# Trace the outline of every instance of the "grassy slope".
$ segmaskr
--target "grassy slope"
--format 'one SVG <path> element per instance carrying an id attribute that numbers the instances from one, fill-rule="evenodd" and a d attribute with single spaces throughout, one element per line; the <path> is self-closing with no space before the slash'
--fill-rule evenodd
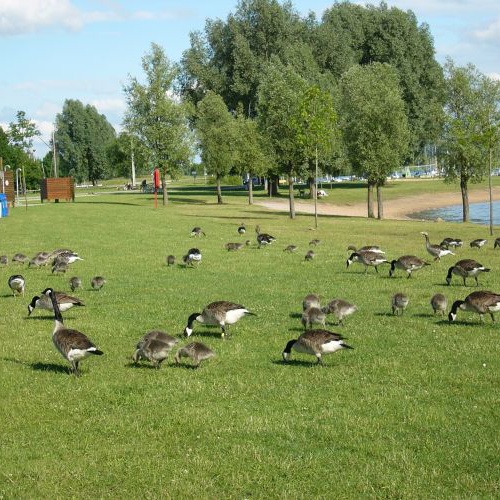
<path id="1" fill-rule="evenodd" d="M 2 430 L 0 496 L 11 497 L 209 498 L 332 497 L 494 497 L 499 495 L 498 377 L 500 366 L 499 327 L 462 312 L 456 325 L 431 315 L 430 296 L 440 290 L 452 301 L 471 293 L 456 281 L 448 288 L 444 280 L 448 268 L 457 258 L 475 257 L 494 271 L 481 277 L 483 288 L 500 291 L 499 258 L 491 243 L 480 251 L 468 248 L 405 279 L 400 272 L 389 280 L 387 267 L 378 275 L 355 264 L 346 270 L 347 244 L 377 243 L 386 249 L 390 259 L 409 253 L 426 257 L 421 230 L 428 230 L 433 242 L 449 235 L 467 240 L 487 235 L 487 228 L 473 225 L 321 217 L 318 231 L 313 232 L 311 216 L 300 216 L 295 220 L 247 204 L 242 194 L 227 195 L 223 206 L 214 205 L 215 196 L 197 188 L 172 189 L 170 206 L 154 209 L 152 196 L 133 193 L 99 194 L 64 203 L 17 209 L 0 222 L 0 254 L 28 253 L 68 246 L 79 252 L 85 260 L 74 264 L 71 273 L 81 276 L 86 284 L 78 294 L 88 306 L 65 314 L 66 325 L 85 331 L 105 352 L 105 356 L 84 361 L 82 378 L 71 377 L 50 339 L 54 321 L 48 312 L 37 311 L 28 320 L 26 304 L 46 286 L 68 291 L 68 276 L 53 276 L 49 270 L 10 266 L 0 269 L 0 386 Z M 218 330 L 197 325 L 194 338 L 210 345 L 219 356 L 197 370 L 166 364 L 159 372 L 144 364 L 134 368 L 130 360 L 137 339 L 150 329 L 159 328 L 180 335 L 189 314 L 220 298 L 243 303 L 257 314 L 234 324 L 232 340 L 221 341 Z M 356 349 L 325 357 L 326 367 L 316 367 L 309 356 L 295 354 L 290 364 L 281 363 L 281 352 L 287 340 L 300 335 L 301 298 L 312 291 L 327 299 L 342 297 L 357 303 L 360 310 L 342 328 L 330 323 L 331 330 L 341 330 Z M 173 252 L 178 259 L 193 245 L 200 246 L 204 256 L 199 268 L 166 267 L 165 256 Z M 235 230 L 242 220 L 247 223 L 253 245 L 237 253 L 226 253 L 224 242 L 245 240 Z M 6 284 L 8 276 L 22 271 L 28 282 L 26 298 L 13 299 Z M 410 294 L 410 305 L 402 318 L 390 315 L 390 296 L 400 290 Z M 257 250 L 253 230 L 256 223 L 279 239 L 271 248 Z M 315 261 L 302 260 L 312 237 L 321 239 Z M 109 281 L 100 293 L 90 290 L 90 278 L 102 273 Z M 202 226 L 208 237 L 195 241 L 188 235 L 194 225 Z M 296 255 L 281 251 L 290 242 L 300 246 Z"/>

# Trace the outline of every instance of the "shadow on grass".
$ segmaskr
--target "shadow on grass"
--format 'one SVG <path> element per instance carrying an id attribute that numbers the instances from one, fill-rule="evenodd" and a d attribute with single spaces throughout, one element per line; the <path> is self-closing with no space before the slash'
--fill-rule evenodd
<path id="1" fill-rule="evenodd" d="M 69 366 L 51 363 L 44 363 L 40 362 L 32 363 L 13 358 L 5 358 L 5 357 L 0 360 L 28 367 L 35 371 L 45 371 L 50 372 L 59 373 L 72 374 Z"/>
<path id="2" fill-rule="evenodd" d="M 314 360 L 310 361 L 299 360 L 297 359 L 293 359 L 286 361 L 282 359 L 280 360 L 275 360 L 271 362 L 275 365 L 282 366 L 301 366 L 305 367 L 322 366 L 328 366 L 325 364 L 321 365 Z"/>

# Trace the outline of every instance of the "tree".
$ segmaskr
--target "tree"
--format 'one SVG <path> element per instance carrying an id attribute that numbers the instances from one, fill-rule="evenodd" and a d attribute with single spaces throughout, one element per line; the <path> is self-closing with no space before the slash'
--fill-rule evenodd
<path id="1" fill-rule="evenodd" d="M 485 94 L 485 78 L 471 63 L 464 67 L 457 67 L 452 60 L 448 59 L 445 64 L 445 69 L 448 97 L 445 109 L 446 113 L 444 136 L 440 151 L 440 157 L 445 176 L 447 182 L 459 181 L 462 199 L 463 221 L 467 223 L 470 219 L 470 211 L 468 195 L 469 183 L 481 182 L 487 172 L 488 158 L 488 145 L 495 136 L 494 132 L 495 128 L 491 127 L 494 114 L 494 98 Z"/>
<path id="2" fill-rule="evenodd" d="M 33 139 L 41 135 L 41 134 L 33 121 L 26 118 L 26 113 L 23 111 L 18 111 L 16 116 L 18 121 L 9 123 L 9 131 L 8 133 L 10 142 L 13 146 L 21 148 L 25 152 L 31 155 L 33 152 Z"/>
<path id="3" fill-rule="evenodd" d="M 299 106 L 298 115 L 294 120 L 294 125 L 296 129 L 298 142 L 303 148 L 308 165 L 313 165 L 315 169 L 310 169 L 310 176 L 314 178 L 314 183 L 311 183 L 311 190 L 313 194 L 315 209 L 315 227 L 318 227 L 317 212 L 317 189 L 318 167 L 320 162 L 325 163 L 329 162 L 340 148 L 340 136 L 337 124 L 337 116 L 332 94 L 324 91 L 318 86 L 314 85 L 306 89 L 299 99 Z"/>
<path id="4" fill-rule="evenodd" d="M 229 174 L 234 163 L 235 157 L 235 120 L 227 108 L 221 96 L 220 96 L 209 90 L 203 100 L 198 103 L 197 110 L 197 118 L 196 125 L 201 151 L 201 158 L 205 168 L 208 173 L 215 176 L 217 193 L 217 201 L 219 205 L 223 203 L 222 197 L 221 182 L 224 176 Z"/>
<path id="5" fill-rule="evenodd" d="M 150 153 L 153 164 L 160 168 L 163 188 L 163 205 L 167 204 L 168 198 L 166 176 L 177 177 L 185 164 L 189 163 L 193 155 L 192 135 L 189 130 L 186 107 L 174 97 L 173 84 L 178 72 L 177 67 L 170 63 L 163 50 L 159 45 L 152 43 L 151 52 L 142 57 L 142 65 L 146 78 L 146 84 L 140 83 L 136 77 L 130 77 L 129 83 L 123 87 L 128 107 L 125 114 L 124 125 L 129 132 L 135 135 Z"/>
<path id="6" fill-rule="evenodd" d="M 234 166 L 242 176 L 247 176 L 248 180 L 248 198 L 249 204 L 253 204 L 253 184 L 252 179 L 256 176 L 264 175 L 268 167 L 271 160 L 267 150 L 267 146 L 264 138 L 260 132 L 256 121 L 245 117 L 241 112 L 237 117 L 235 125 L 235 150 L 236 154 L 234 162 Z"/>
<path id="7" fill-rule="evenodd" d="M 77 182 L 82 182 L 87 179 L 95 185 L 99 180 L 106 178 L 109 174 L 109 166 L 107 154 L 107 149 L 116 137 L 114 129 L 104 115 L 98 113 L 97 109 L 91 105 L 84 105 L 80 100 L 66 100 L 61 113 L 56 116 L 56 126 L 55 139 L 57 146 L 59 172 L 65 175 L 76 177 Z"/>
<path id="8" fill-rule="evenodd" d="M 307 81 L 295 72 L 293 68 L 283 65 L 277 58 L 273 58 L 271 62 L 266 66 L 259 89 L 258 100 L 258 120 L 260 129 L 267 137 L 280 173 L 286 175 L 288 179 L 289 195 L 289 208 L 290 218 L 295 218 L 294 188 L 294 177 L 303 174 L 306 159 L 306 154 L 304 146 L 299 139 L 302 131 L 296 126 L 300 119 L 300 103 L 297 97 L 303 94 L 308 87 Z"/>
<path id="9" fill-rule="evenodd" d="M 374 63 L 366 66 L 354 66 L 345 73 L 341 80 L 343 129 L 346 147 L 351 164 L 358 174 L 367 178 L 368 184 L 368 217 L 374 217 L 373 206 L 373 188 L 377 187 L 378 218 L 383 219 L 383 208 L 382 189 L 390 172 L 401 166 L 409 145 L 409 136 L 408 123 L 397 72 L 390 65 L 383 63 Z"/>

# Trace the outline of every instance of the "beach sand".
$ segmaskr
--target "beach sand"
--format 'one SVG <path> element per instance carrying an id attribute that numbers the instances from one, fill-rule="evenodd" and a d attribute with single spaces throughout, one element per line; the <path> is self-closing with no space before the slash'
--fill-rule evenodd
<path id="1" fill-rule="evenodd" d="M 414 219 L 409 215 L 426 210 L 462 204 L 461 193 L 457 191 L 452 193 L 448 192 L 441 193 L 423 194 L 392 200 L 384 200 L 384 219 L 405 220 Z M 318 215 L 330 215 L 360 217 L 367 217 L 367 203 L 347 204 L 334 204 L 323 201 L 317 205 Z M 289 212 L 289 204 L 288 199 L 259 200 L 256 204 L 274 210 Z M 489 202 L 489 191 L 487 187 L 480 189 L 469 189 L 469 203 Z M 313 200 L 304 201 L 296 198 L 295 203 L 296 213 L 314 213 L 314 205 Z M 500 200 L 500 187 L 492 188 L 492 200 Z M 377 209 L 375 200 L 374 206 L 375 214 Z"/>

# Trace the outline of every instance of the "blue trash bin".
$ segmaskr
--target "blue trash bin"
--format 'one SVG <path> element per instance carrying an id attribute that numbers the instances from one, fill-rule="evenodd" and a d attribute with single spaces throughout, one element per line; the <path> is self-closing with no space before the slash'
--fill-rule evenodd
<path id="1" fill-rule="evenodd" d="M 9 214 L 9 208 L 6 194 L 0 194 L 0 207 L 1 217 L 7 217 Z"/>

